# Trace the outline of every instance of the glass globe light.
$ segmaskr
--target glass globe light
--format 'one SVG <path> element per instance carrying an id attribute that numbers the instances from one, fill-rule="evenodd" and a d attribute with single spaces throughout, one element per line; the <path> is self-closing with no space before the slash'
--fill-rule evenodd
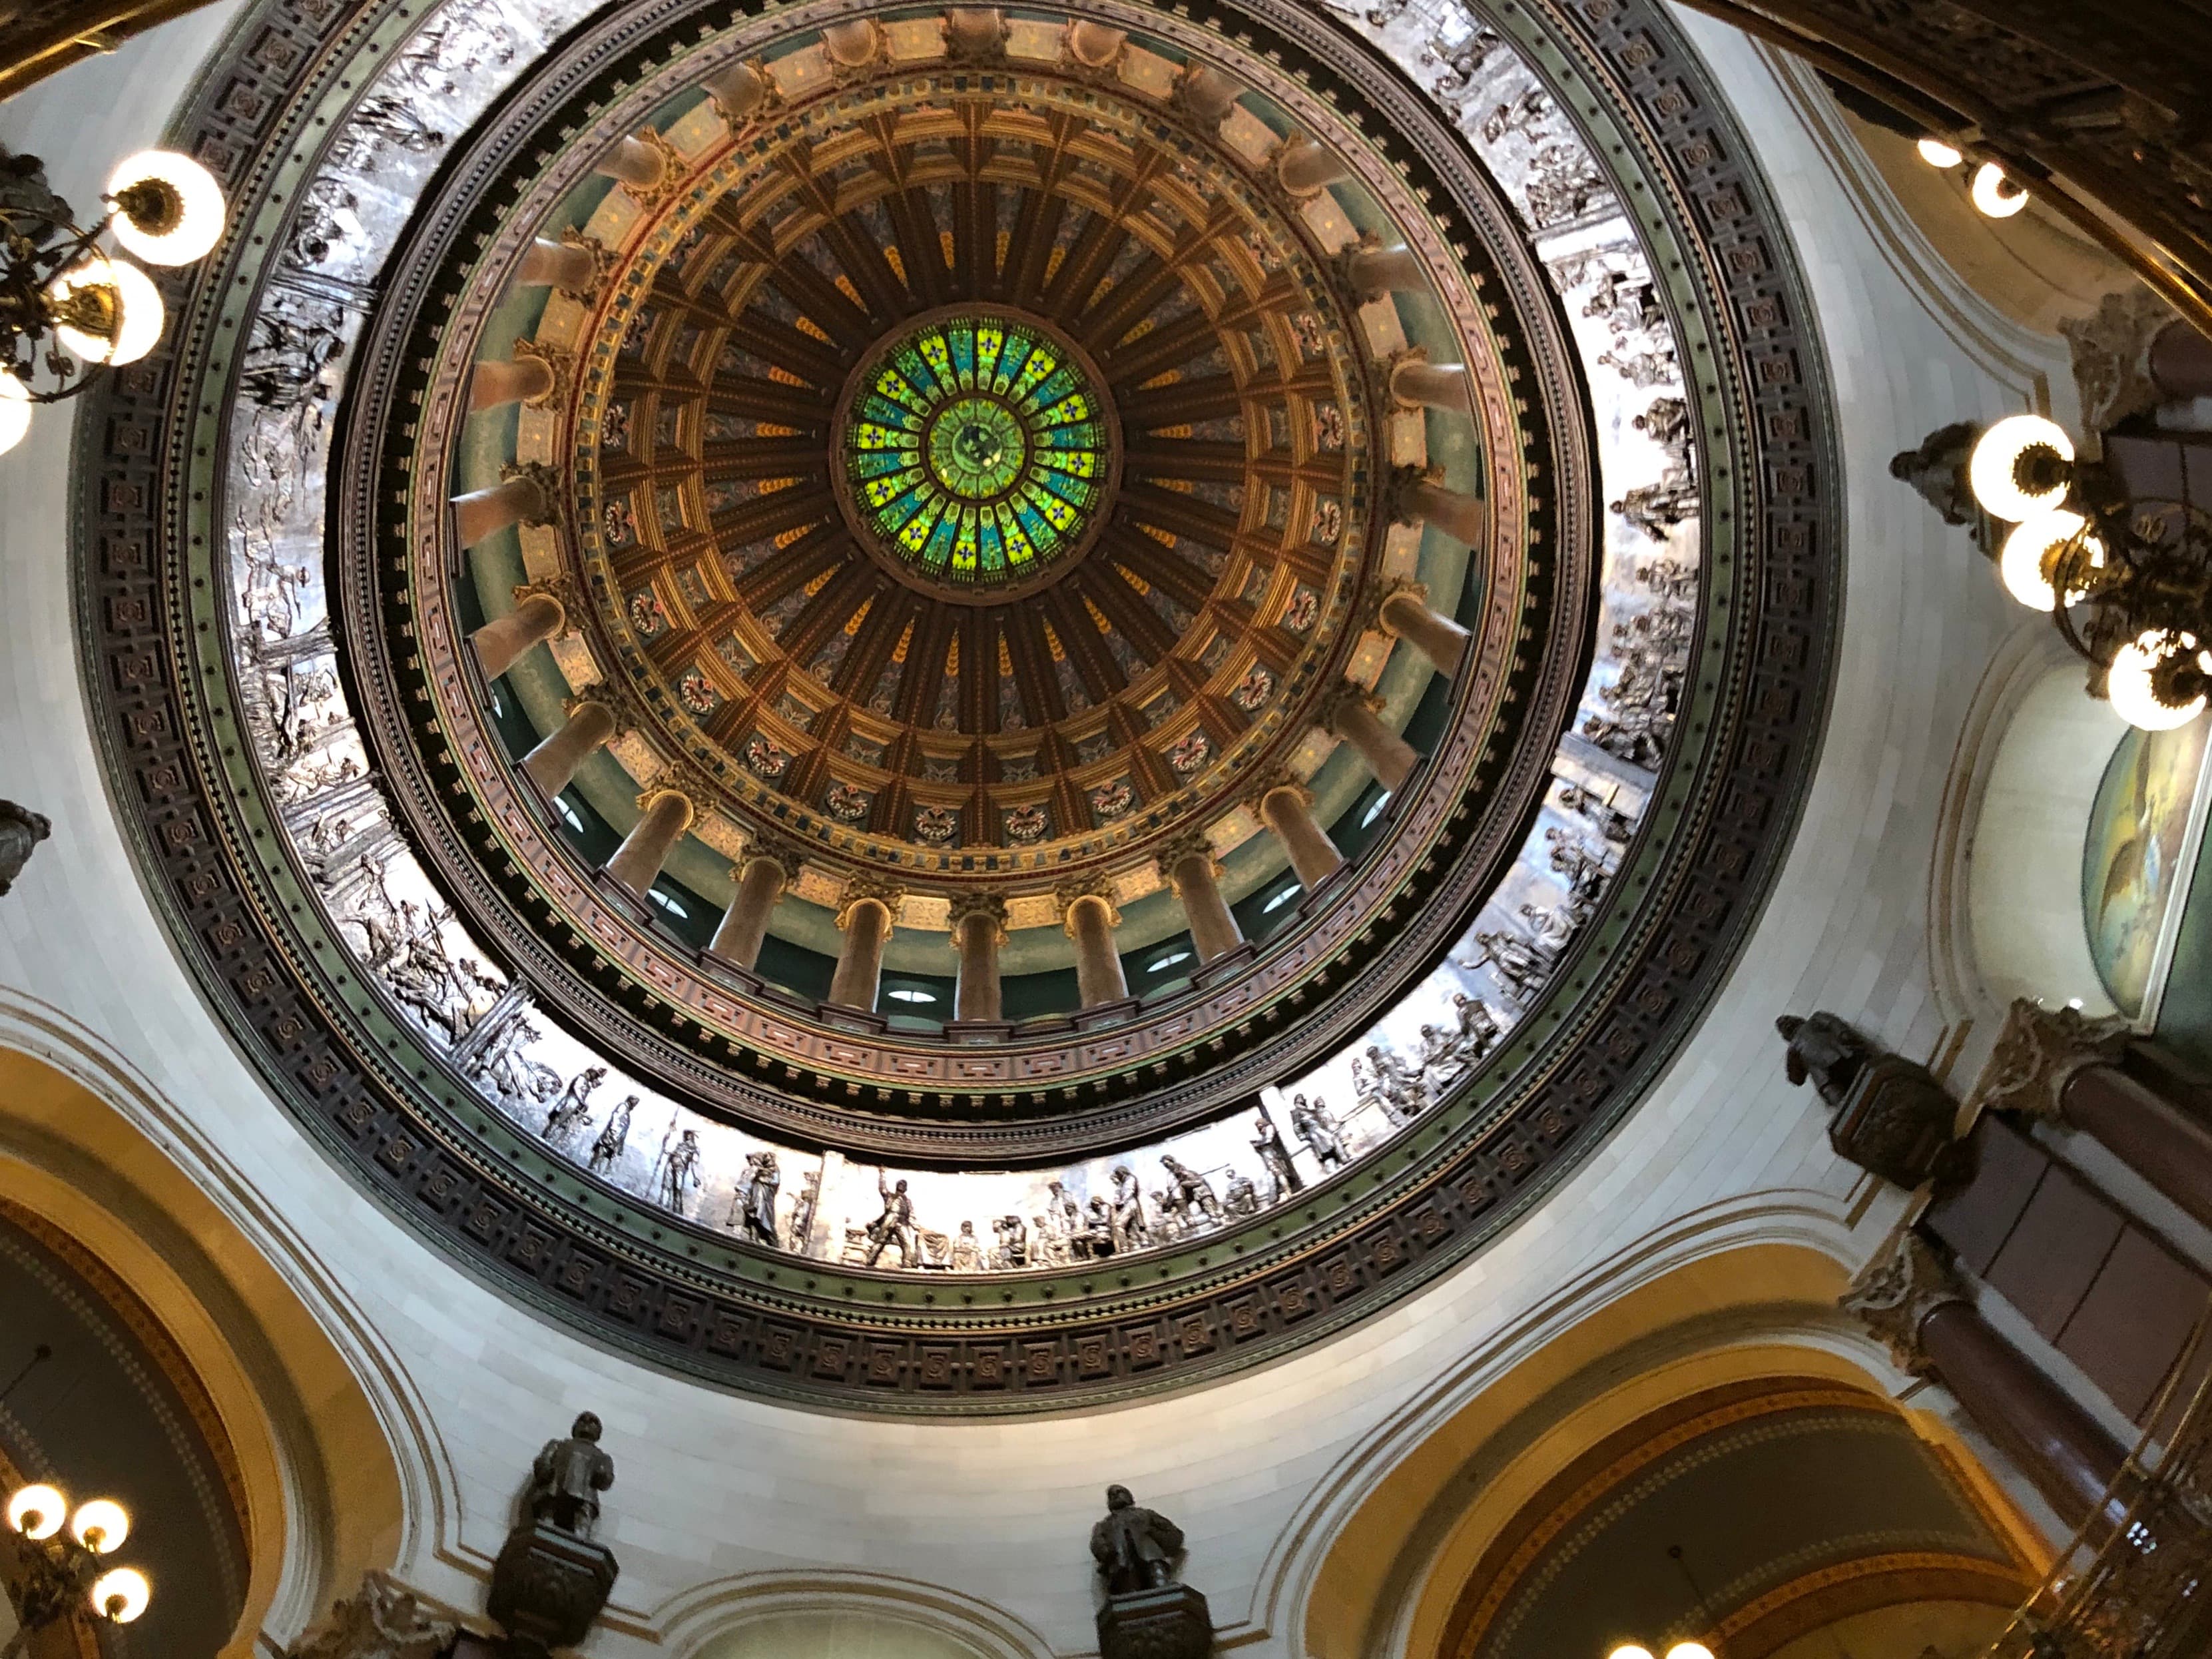
<path id="1" fill-rule="evenodd" d="M 1702 1644 L 1695 1641 L 1685 1641 L 1675 1644 L 1668 1650 L 1666 1659 L 1715 1659 L 1711 1650 Z"/>
<path id="2" fill-rule="evenodd" d="M 1629 1643 L 1617 1647 L 1608 1655 L 1608 1659 L 1655 1659 L 1649 1650 L 1638 1644 Z"/>
<path id="3" fill-rule="evenodd" d="M 2075 448 L 2063 428 L 2042 416 L 2021 415 L 2000 419 L 1988 428 L 1976 444 L 1968 462 L 1968 483 L 1973 496 L 1984 510 L 2002 520 L 2021 522 L 2061 506 L 2069 485 Z"/>
<path id="4" fill-rule="evenodd" d="M 2087 520 L 2080 514 L 2063 508 L 2036 515 L 2009 532 L 2002 546 L 1999 562 L 2000 575 L 2012 598 L 2032 609 L 2049 613 L 2057 608 L 2058 596 L 2051 577 L 2055 559 L 2086 530 Z M 2094 568 L 2103 564 L 2101 543 L 2093 535 L 2084 541 Z M 2066 604 L 2075 605 L 2086 596 L 2078 587 L 2066 594 Z"/>
<path id="5" fill-rule="evenodd" d="M 144 1575 L 133 1568 L 117 1568 L 106 1572 L 93 1583 L 88 1596 L 95 1613 L 119 1625 L 134 1621 L 143 1613 L 150 1599 L 150 1586 Z"/>
<path id="6" fill-rule="evenodd" d="M 1954 147 L 1933 137 L 1925 137 L 1917 142 L 1917 153 L 1926 163 L 1936 168 L 1947 170 L 1958 167 L 1964 160 L 1963 153 Z"/>
<path id="7" fill-rule="evenodd" d="M 228 212 L 220 186 L 211 174 L 196 161 L 176 153 L 156 150 L 143 153 L 122 163 L 112 176 L 106 194 L 119 209 L 109 228 L 123 248 L 153 264 L 169 266 L 189 264 L 206 256 L 222 236 Z"/>
<path id="8" fill-rule="evenodd" d="M 2029 192 L 2013 184 L 2001 167 L 1986 161 L 1975 171 L 1969 192 L 1975 208 L 1986 216 L 2000 220 L 2015 216 L 2027 207 Z"/>
<path id="9" fill-rule="evenodd" d="M 88 362 L 120 367 L 143 359 L 158 343 L 166 324 L 166 308 L 158 290 L 143 271 L 126 262 L 93 256 L 57 276 L 49 285 L 48 295 L 59 306 L 86 295 L 98 295 L 112 313 L 105 331 L 96 333 L 74 322 L 58 323 L 55 332 L 62 345 Z"/>
<path id="10" fill-rule="evenodd" d="M 2176 729 L 2198 718 L 2207 708 L 2208 699 L 2203 693 L 2178 708 L 2160 700 L 2154 686 L 2154 674 L 2171 653 L 2164 647 L 2165 635 L 2152 630 L 2116 652 L 2107 675 L 2106 693 L 2115 712 L 2137 729 L 2153 732 Z M 2198 666 L 2212 673 L 2212 652 L 2198 653 Z M 2195 637 L 2184 633 L 2179 636 L 2182 651 L 2196 649 Z"/>
<path id="11" fill-rule="evenodd" d="M 62 1492 L 50 1485 L 31 1485 L 20 1489 L 9 1498 L 5 1512 L 8 1526 L 29 1540 L 40 1540 L 54 1535 L 60 1528 L 68 1511 L 67 1500 Z"/>
<path id="12" fill-rule="evenodd" d="M 33 406 L 27 388 L 16 374 L 0 368 L 0 455 L 17 447 L 27 433 L 32 421 Z"/>
<path id="13" fill-rule="evenodd" d="M 89 1501 L 81 1506 L 71 1518 L 70 1529 L 76 1540 L 95 1553 L 105 1555 L 122 1545 L 130 1532 L 130 1516 L 119 1504 L 104 1498 Z"/>

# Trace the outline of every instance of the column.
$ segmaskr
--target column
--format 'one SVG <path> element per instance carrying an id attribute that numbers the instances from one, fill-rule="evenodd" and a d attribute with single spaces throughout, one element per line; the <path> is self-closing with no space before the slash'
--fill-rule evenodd
<path id="1" fill-rule="evenodd" d="M 1182 904 L 1200 963 L 1214 961 L 1244 942 L 1238 925 L 1218 885 L 1219 865 L 1209 840 L 1201 833 L 1190 832 L 1170 840 L 1158 853 L 1158 867 Z"/>
<path id="2" fill-rule="evenodd" d="M 1099 881 L 1065 884 L 1054 894 L 1062 911 L 1064 928 L 1075 945 L 1079 1002 L 1085 1009 L 1126 1000 L 1129 993 L 1113 933 L 1122 920 L 1108 886 Z"/>
<path id="3" fill-rule="evenodd" d="M 705 80 L 702 85 L 713 100 L 725 123 L 733 127 L 743 125 L 770 102 L 771 83 L 761 67 L 753 63 L 739 62 Z"/>
<path id="4" fill-rule="evenodd" d="M 1433 469 L 1402 465 L 1394 468 L 1389 485 L 1389 507 L 1394 519 L 1401 525 L 1429 524 L 1478 550 L 1486 546 L 1489 520 L 1486 505 L 1481 499 L 1443 487 L 1431 475 Z"/>
<path id="5" fill-rule="evenodd" d="M 472 547 L 498 532 L 520 524 L 543 527 L 557 522 L 560 492 L 559 479 L 551 468 L 542 463 L 526 463 L 505 469 L 502 483 L 490 489 L 466 493 L 453 499 L 459 540 L 464 548 Z"/>
<path id="6" fill-rule="evenodd" d="M 1982 1432 L 2009 1455 L 2068 1525 L 2079 1526 L 2105 1509 L 2107 1489 L 2129 1455 L 2127 1449 L 1997 1332 L 1976 1311 L 1955 1273 L 1918 1234 L 1907 1232 L 1860 1273 L 1839 1304 L 1888 1345 L 1901 1370 L 1940 1379 Z"/>
<path id="7" fill-rule="evenodd" d="M 1464 364 L 1438 365 L 1430 363 L 1419 348 L 1393 355 L 1388 364 L 1387 386 L 1395 402 L 1407 409 L 1428 407 L 1472 415 L 1471 378 Z"/>
<path id="8" fill-rule="evenodd" d="M 835 921 L 843 936 L 828 997 L 829 1002 L 873 1012 L 878 994 L 882 960 L 904 891 L 888 884 L 858 878 L 848 884 Z"/>
<path id="9" fill-rule="evenodd" d="M 752 970 L 757 965 L 772 915 L 782 895 L 797 882 L 801 860 L 796 849 L 765 836 L 755 837 L 731 872 L 738 884 L 732 902 L 725 913 L 710 943 L 709 951 L 739 967 Z"/>
<path id="10" fill-rule="evenodd" d="M 1176 100 L 1187 113 L 1209 129 L 1218 127 L 1241 96 L 1242 88 L 1227 76 L 1209 66 L 1192 62 L 1185 66 L 1176 84 L 1174 94 Z"/>
<path id="11" fill-rule="evenodd" d="M 1384 247 L 1371 237 L 1343 251 L 1338 255 L 1340 273 L 1357 300 L 1364 304 L 1393 291 L 1424 291 L 1431 285 L 1419 260 L 1407 246 Z"/>
<path id="12" fill-rule="evenodd" d="M 885 41 L 880 24 L 872 18 L 858 18 L 834 24 L 823 30 L 823 52 L 833 67 L 848 70 L 865 70 L 880 56 Z"/>
<path id="13" fill-rule="evenodd" d="M 475 630 L 469 637 L 486 678 L 495 680 L 532 648 L 567 631 L 568 623 L 563 585 L 557 580 L 523 585 L 514 589 L 516 609 Z"/>
<path id="14" fill-rule="evenodd" d="M 665 187 L 671 170 L 671 152 L 653 143 L 636 136 L 624 136 L 595 166 L 595 172 L 615 179 L 636 192 L 651 194 Z"/>
<path id="15" fill-rule="evenodd" d="M 1386 729 L 1376 717 L 1382 701 L 1366 689 L 1341 682 L 1322 697 L 1316 711 L 1324 729 L 1354 746 L 1376 780 L 1393 793 L 1401 788 L 1421 757 L 1399 734 Z"/>
<path id="16" fill-rule="evenodd" d="M 979 62 L 1003 55 L 1010 30 L 1002 11 L 995 8 L 954 7 L 946 9 L 942 21 L 947 56 L 956 61 Z"/>
<path id="17" fill-rule="evenodd" d="M 600 270 L 599 245 L 593 239 L 580 238 L 570 243 L 537 238 L 525 255 L 515 279 L 521 286 L 550 286 L 575 295 L 591 295 L 598 286 Z"/>
<path id="18" fill-rule="evenodd" d="M 641 896 L 653 885 L 673 848 L 696 819 L 696 809 L 690 796 L 673 787 L 650 787 L 637 798 L 643 814 L 605 867 L 610 876 Z"/>
<path id="19" fill-rule="evenodd" d="M 2115 1065 L 2101 1061 L 2077 1068 L 2059 1091 L 2063 1121 L 2095 1139 L 2200 1223 L 2212 1227 L 2212 1134 L 2200 1121 Z"/>
<path id="20" fill-rule="evenodd" d="M 1257 816 L 1284 847 L 1293 869 L 1304 886 L 1310 891 L 1344 862 L 1341 854 L 1311 816 L 1312 793 L 1297 780 L 1279 774 L 1264 782 L 1255 795 Z"/>
<path id="21" fill-rule="evenodd" d="M 1274 167 L 1277 180 L 1285 192 L 1295 198 L 1310 198 L 1349 176 L 1350 169 L 1335 153 L 1304 134 L 1286 137 L 1275 152 Z"/>
<path id="22" fill-rule="evenodd" d="M 552 363 L 542 356 L 523 356 L 506 362 L 485 361 L 477 362 L 472 372 L 470 391 L 470 411 L 478 412 L 517 403 L 538 404 L 550 398 L 556 388 L 556 377 Z"/>
<path id="23" fill-rule="evenodd" d="M 2212 395 L 2212 341 L 2188 321 L 2177 319 L 2161 329 L 2152 339 L 2148 355 L 2149 371 L 2160 391 L 2170 399 L 2190 399 Z"/>
<path id="24" fill-rule="evenodd" d="M 953 898 L 950 912 L 951 945 L 959 956 L 954 1018 L 959 1021 L 995 1022 L 1003 1018 L 1000 951 L 1007 939 L 1007 908 L 1003 898 L 993 894 L 963 893 Z"/>
<path id="25" fill-rule="evenodd" d="M 1428 607 L 1426 586 L 1399 576 L 1376 590 L 1375 611 L 1376 623 L 1386 632 L 1413 645 L 1441 674 L 1455 677 L 1464 662 L 1472 638 L 1470 631 Z"/>
<path id="26" fill-rule="evenodd" d="M 1064 54 L 1081 69 L 1097 71 L 1109 70 L 1117 64 L 1127 41 L 1127 32 L 1092 21 L 1072 21 L 1067 26 L 1064 39 Z"/>
<path id="27" fill-rule="evenodd" d="M 522 769 L 549 796 L 557 796 L 567 788 L 585 760 L 615 736 L 618 723 L 611 707 L 605 702 L 583 696 L 568 700 L 566 720 L 559 729 L 544 738 L 523 758 Z"/>

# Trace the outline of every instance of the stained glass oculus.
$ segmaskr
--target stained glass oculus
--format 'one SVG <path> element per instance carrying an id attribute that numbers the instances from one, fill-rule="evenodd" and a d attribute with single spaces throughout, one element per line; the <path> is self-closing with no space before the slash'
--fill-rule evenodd
<path id="1" fill-rule="evenodd" d="M 927 320 L 879 351 L 853 397 L 843 436 L 843 467 L 856 514 L 893 557 L 920 573 L 954 586 L 981 589 L 1024 582 L 1079 547 L 1103 503 L 1110 476 L 1109 428 L 1097 391 L 1077 355 L 1042 330 L 1016 319 L 963 315 Z"/>

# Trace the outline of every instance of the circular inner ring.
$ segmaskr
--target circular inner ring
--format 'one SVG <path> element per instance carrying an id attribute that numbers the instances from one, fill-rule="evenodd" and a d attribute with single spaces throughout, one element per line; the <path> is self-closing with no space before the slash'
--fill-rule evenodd
<path id="1" fill-rule="evenodd" d="M 847 386 L 836 429 L 837 493 L 856 536 L 874 558 L 909 586 L 969 603 L 998 603 L 1054 579 L 1075 563 L 1103 524 L 1119 470 L 1115 416 L 1096 369 L 1080 347 L 1039 319 L 986 307 L 959 306 L 906 323 L 866 357 Z"/>

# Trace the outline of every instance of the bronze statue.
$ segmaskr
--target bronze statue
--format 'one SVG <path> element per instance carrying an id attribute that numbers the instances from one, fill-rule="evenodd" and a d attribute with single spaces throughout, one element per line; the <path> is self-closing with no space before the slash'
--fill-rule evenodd
<path id="1" fill-rule="evenodd" d="M 586 1411 L 575 1419 L 568 1438 L 547 1442 L 534 1462 L 527 1500 L 532 1521 L 586 1540 L 591 1538 L 599 1514 L 599 1494 L 612 1486 L 615 1470 L 611 1457 L 598 1445 L 603 1427 L 596 1414 Z"/>
<path id="2" fill-rule="evenodd" d="M 27 861 L 37 843 L 51 835 L 51 822 L 46 817 L 10 801 L 0 800 L 0 896 L 5 896 Z M 0 149 L 0 160 L 5 160 L 7 152 Z"/>
<path id="3" fill-rule="evenodd" d="M 1109 1596 L 1170 1586 L 1176 1583 L 1173 1563 L 1184 1548 L 1182 1529 L 1156 1512 L 1137 1506 L 1129 1488 L 1116 1484 L 1107 1490 L 1108 1514 L 1093 1526 L 1090 1546 Z"/>
<path id="4" fill-rule="evenodd" d="M 1900 452 L 1893 457 L 1888 468 L 1893 477 L 1909 485 L 1938 512 L 1946 525 L 1978 529 L 1982 518 L 1966 482 L 1966 465 L 1981 432 L 1974 423 L 1964 422 L 1944 426 L 1929 435 L 1917 449 Z"/>
<path id="5" fill-rule="evenodd" d="M 1781 1016 L 1775 1027 L 1789 1045 L 1786 1063 L 1788 1079 L 1795 1086 L 1811 1081 L 1823 1102 L 1832 1109 L 1840 1107 L 1865 1066 L 1877 1054 L 1876 1048 L 1846 1022 L 1831 1012 L 1817 1012 L 1808 1017 Z"/>

